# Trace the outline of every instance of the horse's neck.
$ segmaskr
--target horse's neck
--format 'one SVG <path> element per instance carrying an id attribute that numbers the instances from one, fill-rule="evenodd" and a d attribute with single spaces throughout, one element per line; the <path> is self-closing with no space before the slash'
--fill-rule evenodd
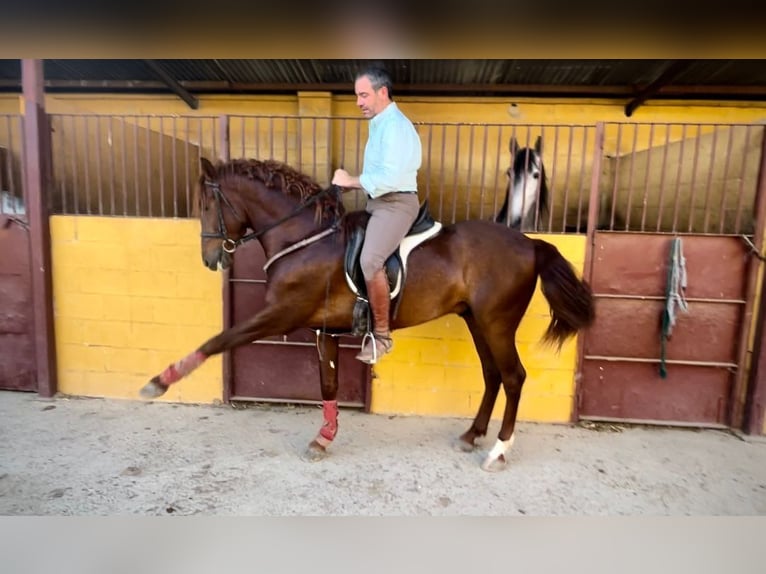
<path id="1" fill-rule="evenodd" d="M 281 250 L 316 233 L 329 226 L 327 222 L 315 222 L 316 202 L 301 209 L 300 204 L 294 197 L 270 190 L 260 185 L 257 189 L 243 197 L 244 209 L 250 226 L 254 231 L 264 233 L 259 238 L 265 254 L 270 257 Z"/>

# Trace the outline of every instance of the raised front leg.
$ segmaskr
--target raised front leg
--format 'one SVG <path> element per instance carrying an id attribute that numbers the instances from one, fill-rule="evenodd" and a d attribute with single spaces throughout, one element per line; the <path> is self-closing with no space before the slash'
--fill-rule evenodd
<path id="1" fill-rule="evenodd" d="M 327 448 L 335 438 L 338 428 L 338 406 L 337 402 L 338 380 L 338 352 L 339 344 L 336 338 L 321 332 L 317 332 L 317 338 L 316 342 L 320 369 L 320 377 L 323 413 L 323 423 L 317 435 L 309 444 L 305 454 L 307 460 L 314 462 L 325 458 L 327 454 Z"/>
<path id="2" fill-rule="evenodd" d="M 166 392 L 170 385 L 179 381 L 189 375 L 208 359 L 209 357 L 265 337 L 290 332 L 299 326 L 306 317 L 296 317 L 296 309 L 288 304 L 281 304 L 268 307 L 262 310 L 252 318 L 223 331 L 210 339 L 192 353 L 180 360 L 170 365 L 161 373 L 153 377 L 140 391 L 140 397 L 147 399 L 153 399 L 161 396 Z"/>

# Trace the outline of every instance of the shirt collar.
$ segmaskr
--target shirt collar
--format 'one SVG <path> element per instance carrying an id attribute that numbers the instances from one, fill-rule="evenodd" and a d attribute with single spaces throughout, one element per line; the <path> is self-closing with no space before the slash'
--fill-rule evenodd
<path id="1" fill-rule="evenodd" d="M 376 124 L 384 120 L 386 116 L 391 114 L 397 107 L 396 103 L 392 100 L 384 109 L 370 120 L 372 124 Z"/>

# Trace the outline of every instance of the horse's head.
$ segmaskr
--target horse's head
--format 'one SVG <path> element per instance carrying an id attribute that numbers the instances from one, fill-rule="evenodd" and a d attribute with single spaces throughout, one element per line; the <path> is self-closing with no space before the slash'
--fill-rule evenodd
<path id="1" fill-rule="evenodd" d="M 534 208 L 540 211 L 547 205 L 547 189 L 541 151 L 541 139 L 539 135 L 535 142 L 534 148 L 525 147 L 520 149 L 515 137 L 511 138 L 509 147 L 512 160 L 512 164 L 507 173 L 509 179 L 506 197 L 506 202 L 502 214 L 502 218 L 498 217 L 498 221 L 505 222 L 508 208 L 507 204 L 510 198 L 510 226 L 516 228 L 520 228 L 522 222 Z"/>
<path id="2" fill-rule="evenodd" d="M 199 212 L 201 227 L 201 251 L 204 264 L 211 270 L 226 269 L 232 264 L 232 257 L 240 239 L 244 236 L 248 226 L 244 208 L 237 193 L 227 186 L 227 179 L 222 177 L 214 165 L 205 158 L 200 158 L 202 173 L 199 179 Z"/>

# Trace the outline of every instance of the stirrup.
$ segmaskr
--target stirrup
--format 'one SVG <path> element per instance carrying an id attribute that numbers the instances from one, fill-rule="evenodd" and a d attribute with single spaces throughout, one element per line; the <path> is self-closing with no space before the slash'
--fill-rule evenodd
<path id="1" fill-rule="evenodd" d="M 380 335 L 376 336 L 373 332 L 369 332 L 364 335 L 362 342 L 360 353 L 357 354 L 355 358 L 367 364 L 376 364 L 378 360 L 378 343 L 379 341 L 383 349 L 379 356 L 382 356 L 390 352 L 393 347 L 393 341 L 390 336 Z M 365 354 L 365 346 L 369 340 L 371 343 L 372 357 L 367 357 Z"/>

